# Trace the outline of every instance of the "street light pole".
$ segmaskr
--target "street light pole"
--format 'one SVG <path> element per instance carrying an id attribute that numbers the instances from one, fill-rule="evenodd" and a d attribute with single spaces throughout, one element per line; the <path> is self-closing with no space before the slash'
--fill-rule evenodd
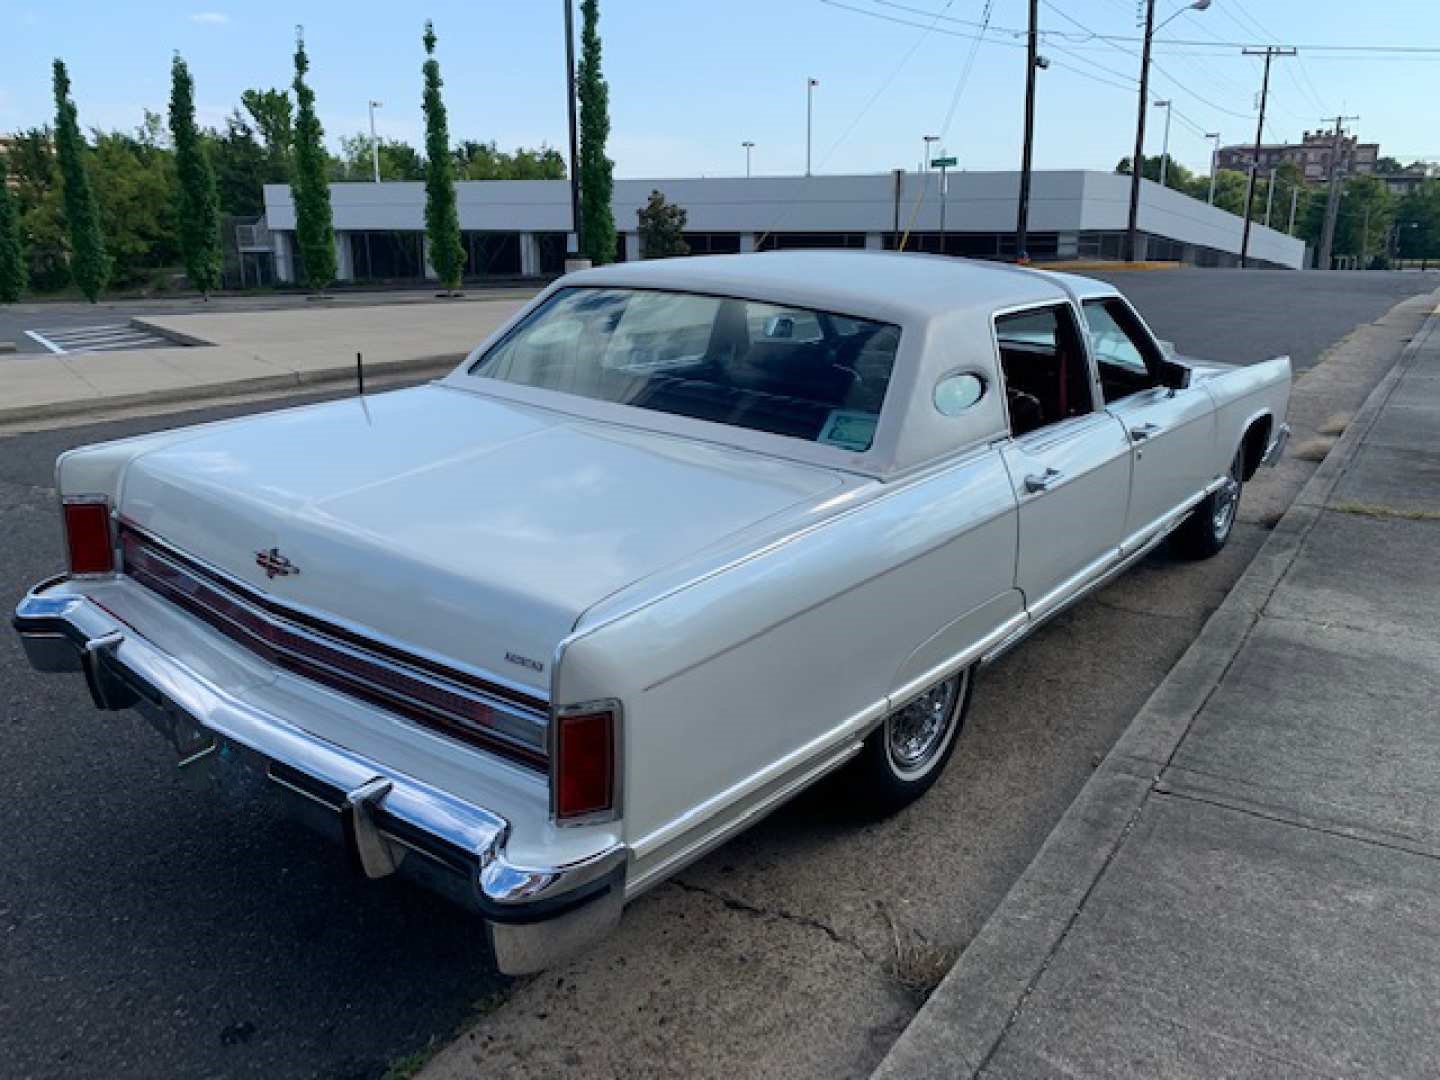
<path id="1" fill-rule="evenodd" d="M 939 136 L 929 135 L 922 136 L 922 146 L 921 173 L 928 172 L 931 155 L 930 145 L 935 142 L 939 141 Z"/>
<path id="2" fill-rule="evenodd" d="M 1157 27 L 1154 22 L 1155 0 L 1145 0 L 1143 25 L 1144 29 L 1139 87 L 1135 149 L 1132 159 L 1132 177 L 1127 226 L 1126 252 L 1129 260 L 1136 261 L 1138 245 L 1138 212 L 1142 175 L 1145 126 L 1149 89 L 1149 74 L 1152 40 L 1155 33 L 1181 14 L 1188 10 L 1205 11 L 1213 0 L 1195 0 L 1185 7 L 1173 13 Z"/>
<path id="3" fill-rule="evenodd" d="M 1155 107 L 1159 108 L 1163 107 L 1166 111 L 1166 117 L 1162 147 L 1159 182 L 1163 188 L 1166 184 L 1166 180 L 1168 172 L 1168 145 L 1170 133 L 1172 109 L 1172 103 L 1170 99 L 1155 101 Z"/>
<path id="4" fill-rule="evenodd" d="M 1270 227 L 1275 182 L 1278 169 L 1271 167 L 1267 190 L 1265 220 L 1264 224 L 1267 228 Z"/>
<path id="5" fill-rule="evenodd" d="M 1017 213 L 1015 258 L 1018 263 L 1028 263 L 1027 243 L 1028 219 L 1032 167 L 1036 73 L 1039 62 L 1038 51 L 1038 0 L 1029 0 L 1029 16 L 1027 42 L 1027 60 L 1023 150 Z"/>
<path id="6" fill-rule="evenodd" d="M 755 144 L 753 141 L 746 140 L 741 144 L 745 151 L 746 159 L 746 178 L 751 178 L 751 154 Z"/>
<path id="7" fill-rule="evenodd" d="M 1296 185 L 1292 187 L 1291 202 L 1287 230 L 1288 235 L 1294 235 L 1296 214 L 1298 198 L 1298 193 L 1299 187 Z"/>
<path id="8" fill-rule="evenodd" d="M 566 94 L 569 135 L 569 170 L 572 222 L 572 229 L 575 240 L 574 252 L 577 256 L 584 251 L 582 235 L 578 158 L 578 136 L 572 0 L 562 0 L 564 7 L 564 20 L 566 71 Z"/>
<path id="9" fill-rule="evenodd" d="M 1218 154 L 1221 136 L 1219 132 L 1206 133 L 1205 137 L 1214 141 L 1211 158 L 1208 204 L 1213 206 L 1215 197 Z"/>
<path id="10" fill-rule="evenodd" d="M 806 162 L 805 173 L 807 177 L 811 175 L 813 114 L 813 91 L 819 84 L 818 80 L 812 77 L 807 77 L 806 139 Z"/>
<path id="11" fill-rule="evenodd" d="M 378 142 L 376 134 L 375 117 L 374 110 L 378 107 L 382 107 L 382 103 L 371 99 L 368 103 L 369 109 L 369 119 L 371 142 L 373 179 L 376 184 L 381 183 L 378 147 Z"/>

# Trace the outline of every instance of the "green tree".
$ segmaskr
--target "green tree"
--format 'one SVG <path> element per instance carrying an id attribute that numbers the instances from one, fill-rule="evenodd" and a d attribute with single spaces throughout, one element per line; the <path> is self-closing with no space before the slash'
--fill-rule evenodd
<path id="1" fill-rule="evenodd" d="M 217 184 L 205 143 L 195 123 L 194 84 L 186 64 L 177 52 L 172 59 L 172 86 L 169 115 L 169 125 L 174 148 L 177 185 L 178 240 L 190 284 L 206 297 L 219 283 L 222 261 Z"/>
<path id="2" fill-rule="evenodd" d="M 426 198 L 425 215 L 429 261 L 444 288 L 450 292 L 458 289 L 464 269 L 465 253 L 461 238 L 454 182 L 454 163 L 450 149 L 446 109 L 441 94 L 442 82 L 439 65 L 433 54 L 437 39 L 431 22 L 427 20 L 423 40 L 427 58 L 422 68 L 424 81 L 423 107 L 426 123 Z"/>
<path id="3" fill-rule="evenodd" d="M 263 186 L 270 174 L 266 151 L 256 138 L 254 130 L 237 109 L 226 120 L 225 132 L 207 130 L 205 134 L 208 155 L 215 174 L 220 211 L 231 215 L 251 217 L 263 213 Z"/>
<path id="4" fill-rule="evenodd" d="M 92 304 L 103 291 L 109 278 L 110 265 L 101 228 L 99 212 L 86 167 L 87 148 L 79 129 L 76 107 L 70 96 L 70 81 L 63 61 L 56 59 L 53 63 L 53 85 L 57 114 L 55 135 L 57 155 L 62 178 L 65 216 L 69 234 L 71 276 Z"/>
<path id="5" fill-rule="evenodd" d="M 1440 255 L 1440 179 L 1429 179 L 1403 198 L 1396 207 L 1395 221 L 1397 251 L 1402 258 L 1435 258 Z"/>
<path id="6" fill-rule="evenodd" d="M 689 255 L 690 249 L 683 236 L 688 216 L 684 209 L 667 201 L 659 190 L 652 190 L 645 206 L 637 210 L 638 230 L 643 258 L 648 259 Z"/>
<path id="7" fill-rule="evenodd" d="M 494 141 L 487 143 L 465 139 L 453 150 L 458 175 L 465 180 L 525 179 L 564 179 L 566 175 L 565 161 L 558 151 L 542 144 L 538 149 L 518 147 L 512 152 L 501 151 Z"/>
<path id="8" fill-rule="evenodd" d="M 304 78 L 309 66 L 302 34 L 298 32 L 294 57 L 295 75 L 293 85 L 297 107 L 294 132 L 293 169 L 293 194 L 296 216 L 296 236 L 307 287 L 320 292 L 334 280 L 336 272 L 336 252 L 322 128 L 314 109 L 314 94 Z"/>
<path id="9" fill-rule="evenodd" d="M 294 119 L 291 101 L 287 92 L 279 89 L 251 89 L 242 92 L 241 104 L 249 115 L 265 148 L 267 165 L 264 183 L 287 183 L 291 180 L 292 153 L 295 137 Z"/>
<path id="10" fill-rule="evenodd" d="M 1143 158 L 1142 177 L 1159 183 L 1162 158 L 1168 157 L 1168 164 L 1166 168 L 1166 186 L 1193 195 L 1194 175 L 1189 168 L 1178 162 L 1170 155 L 1148 155 Z M 1130 175 L 1132 166 L 1132 158 L 1127 155 L 1117 165 L 1115 170 L 1117 174 Z"/>
<path id="11" fill-rule="evenodd" d="M 580 108 L 579 157 L 578 167 L 581 205 L 583 253 L 596 266 L 614 261 L 616 249 L 616 233 L 612 210 L 613 180 L 613 163 L 606 155 L 606 143 L 610 130 L 608 111 L 608 87 L 601 70 L 601 43 L 598 31 L 598 0 L 582 0 L 582 44 L 577 76 L 577 94 Z"/>
<path id="12" fill-rule="evenodd" d="M 94 131 L 94 149 L 90 157 L 90 180 L 103 224 L 112 283 L 123 285 L 143 284 L 158 271 L 173 268 L 179 261 L 176 178 L 172 151 L 124 132 L 103 133 Z"/>
<path id="13" fill-rule="evenodd" d="M 341 153 L 330 162 L 330 175 L 332 180 L 340 182 L 365 182 L 373 180 L 372 140 L 368 134 L 358 133 L 352 136 L 340 136 Z M 380 174 L 382 180 L 419 181 L 425 178 L 426 163 L 418 151 L 406 142 L 381 138 L 378 142 Z"/>
<path id="14" fill-rule="evenodd" d="M 62 209 L 63 193 L 55 156 L 53 132 L 48 126 L 18 131 L 12 138 L 9 153 L 9 164 L 27 264 L 27 276 L 32 289 L 46 291 L 60 289 L 69 283 L 68 249 Z"/>
<path id="15" fill-rule="evenodd" d="M 20 232 L 20 222 L 15 198 L 11 196 L 6 156 L 0 153 L 0 302 L 12 303 L 18 300 L 26 288 L 27 276 L 25 259 Z"/>

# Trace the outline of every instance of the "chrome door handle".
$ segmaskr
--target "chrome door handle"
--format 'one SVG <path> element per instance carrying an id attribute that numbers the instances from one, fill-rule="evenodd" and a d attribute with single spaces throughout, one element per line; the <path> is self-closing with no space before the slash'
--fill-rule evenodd
<path id="1" fill-rule="evenodd" d="M 1162 430 L 1160 426 L 1154 423 L 1147 422 L 1130 429 L 1130 433 L 1132 440 L 1139 442 L 1158 434 Z"/>
<path id="2" fill-rule="evenodd" d="M 1050 490 L 1063 476 L 1061 472 L 1053 468 L 1047 468 L 1043 474 L 1030 474 L 1025 477 L 1024 482 L 1026 491 L 1033 494 Z"/>

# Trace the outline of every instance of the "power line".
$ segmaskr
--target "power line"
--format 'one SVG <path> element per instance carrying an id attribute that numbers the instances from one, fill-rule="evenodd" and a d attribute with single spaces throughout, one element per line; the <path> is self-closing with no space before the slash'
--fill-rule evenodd
<path id="1" fill-rule="evenodd" d="M 1290 47 L 1315 52 L 1359 52 L 1383 54 L 1419 54 L 1440 56 L 1440 46 L 1304 43 Z M 1256 40 L 1230 41 L 1215 38 L 1211 40 L 1168 39 L 1162 43 L 1169 46 L 1186 46 L 1215 49 L 1219 45 L 1229 49 L 1256 47 Z M 892 0 L 869 0 L 874 4 L 930 18 L 938 14 L 932 9 L 919 8 Z M 1140 43 L 1144 40 L 1136 35 L 1103 34 L 1086 29 L 1084 40 L 1096 39 L 1103 42 Z M 1014 27 L 992 25 L 987 28 L 989 34 L 1017 38 L 1024 37 L 1028 31 Z M 830 0 L 821 1 L 881 18 L 904 22 L 871 9 L 856 8 Z M 940 21 L 978 28 L 980 23 L 941 14 Z M 1064 38 L 1075 36 L 1052 30 L 1041 32 L 1042 39 L 1057 36 Z M 1279 40 L 1277 35 L 1265 35 L 1258 38 L 1260 42 Z M 1243 31 L 1250 32 L 1242 25 L 1237 23 Z M 1015 47 L 1025 47 L 1017 41 Z"/>

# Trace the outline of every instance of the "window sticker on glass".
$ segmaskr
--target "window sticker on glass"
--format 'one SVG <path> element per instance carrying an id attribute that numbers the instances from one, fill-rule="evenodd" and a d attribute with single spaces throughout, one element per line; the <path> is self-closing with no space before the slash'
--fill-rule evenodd
<path id="1" fill-rule="evenodd" d="M 818 437 L 818 442 L 857 452 L 868 450 L 872 445 L 878 417 L 874 414 L 847 410 L 834 410 L 829 415 Z"/>

